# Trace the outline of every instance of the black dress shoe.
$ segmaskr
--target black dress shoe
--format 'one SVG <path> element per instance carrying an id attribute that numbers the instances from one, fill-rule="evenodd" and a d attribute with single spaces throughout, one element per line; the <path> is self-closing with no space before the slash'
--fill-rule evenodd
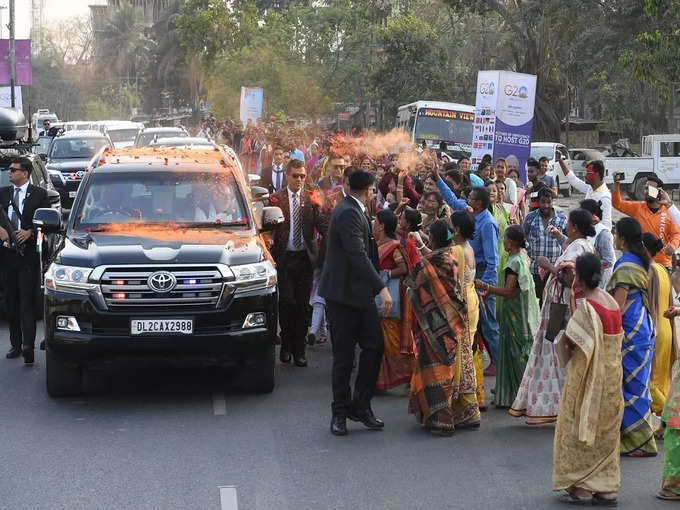
<path id="1" fill-rule="evenodd" d="M 300 367 L 307 367 L 308 365 L 308 363 L 305 357 L 295 357 L 294 362 L 295 366 Z"/>
<path id="2" fill-rule="evenodd" d="M 20 350 L 13 348 L 6 354 L 6 358 L 9 359 L 11 359 L 19 357 L 22 354 Z"/>
<path id="3" fill-rule="evenodd" d="M 281 348 L 280 353 L 280 361 L 283 363 L 290 363 L 292 358 L 291 353 Z"/>
<path id="4" fill-rule="evenodd" d="M 351 412 L 348 416 L 349 419 L 353 421 L 360 422 L 366 427 L 372 430 L 380 430 L 384 428 L 384 422 L 380 419 L 376 417 L 370 408 L 366 410 L 361 412 Z"/>
<path id="5" fill-rule="evenodd" d="M 307 344 L 310 345 L 310 346 L 315 344 L 316 342 L 316 335 L 313 333 L 309 333 L 307 336 Z"/>
<path id="6" fill-rule="evenodd" d="M 330 429 L 332 434 L 338 436 L 344 436 L 348 434 L 346 423 L 346 418 L 338 416 L 333 416 L 331 423 Z"/>
<path id="7" fill-rule="evenodd" d="M 25 364 L 30 364 L 34 363 L 34 349 L 24 349 L 23 351 L 23 355 Z"/>

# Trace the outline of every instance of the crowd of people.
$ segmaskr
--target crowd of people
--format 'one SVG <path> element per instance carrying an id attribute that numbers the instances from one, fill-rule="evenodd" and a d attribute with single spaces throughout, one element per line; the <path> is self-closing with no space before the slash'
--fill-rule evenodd
<path id="1" fill-rule="evenodd" d="M 555 424 L 554 488 L 566 503 L 616 505 L 620 483 L 620 456 L 645 457 L 657 455 L 656 441 L 666 438 L 666 459 L 661 499 L 680 499 L 680 375 L 672 370 L 676 355 L 674 292 L 680 291 L 680 272 L 675 272 L 673 254 L 680 246 L 680 214 L 656 177 L 648 179 L 646 202 L 623 201 L 617 181 L 611 191 L 604 183 L 603 161 L 589 161 L 583 181 L 558 160 L 559 170 L 573 187 L 586 194 L 579 207 L 564 214 L 554 207 L 556 188 L 544 162 L 528 159 L 526 184 L 504 160 L 482 162 L 474 171 L 467 157 L 450 163 L 438 152 L 417 146 L 377 150 L 369 135 L 272 146 L 272 165 L 261 169 L 262 184 L 271 188 L 271 204 L 281 206 L 286 221 L 273 232 L 270 246 L 280 274 L 281 332 L 280 362 L 307 366 L 306 346 L 331 339 L 333 358 L 332 434 L 347 435 L 346 419 L 357 421 L 374 430 L 385 426 L 370 408 L 374 393 L 402 387 L 409 396 L 408 409 L 422 428 L 438 436 L 450 436 L 457 429 L 478 428 L 489 403 L 532 425 Z M 349 385 L 357 342 L 361 349 L 354 391 Z M 484 377 L 496 376 L 490 398 L 484 392 Z M 627 215 L 613 224 L 612 207 Z"/>

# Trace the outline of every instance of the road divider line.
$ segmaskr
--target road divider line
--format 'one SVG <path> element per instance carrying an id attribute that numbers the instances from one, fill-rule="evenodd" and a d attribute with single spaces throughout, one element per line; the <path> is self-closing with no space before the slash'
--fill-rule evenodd
<path id="1" fill-rule="evenodd" d="M 222 416 L 226 415 L 226 402 L 225 395 L 220 393 L 215 393 L 212 395 L 213 405 L 213 412 L 215 416 Z"/>
<path id="2" fill-rule="evenodd" d="M 238 510 L 238 502 L 237 491 L 236 487 L 232 486 L 219 486 L 221 510 Z"/>

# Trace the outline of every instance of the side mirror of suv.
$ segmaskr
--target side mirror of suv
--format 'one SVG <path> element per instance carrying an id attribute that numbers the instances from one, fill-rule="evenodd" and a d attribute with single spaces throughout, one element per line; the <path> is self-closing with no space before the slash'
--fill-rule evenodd
<path id="1" fill-rule="evenodd" d="M 47 160 L 47 154 L 43 153 L 39 153 L 39 158 L 44 162 L 48 161 Z"/>
<path id="2" fill-rule="evenodd" d="M 51 208 L 40 208 L 35 211 L 33 219 L 33 224 L 38 227 L 41 227 L 44 232 L 49 233 L 55 233 L 61 231 L 61 216 L 58 210 Z"/>
<path id="3" fill-rule="evenodd" d="M 261 231 L 268 231 L 273 230 L 277 226 L 283 223 L 285 220 L 282 210 L 278 207 L 273 207 L 264 207 L 262 212 Z"/>

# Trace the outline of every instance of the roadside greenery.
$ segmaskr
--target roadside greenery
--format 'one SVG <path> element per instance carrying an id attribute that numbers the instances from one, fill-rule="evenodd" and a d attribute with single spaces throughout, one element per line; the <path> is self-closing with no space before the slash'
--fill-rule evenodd
<path id="1" fill-rule="evenodd" d="M 70 117 L 138 106 L 148 113 L 164 106 L 162 97 L 173 96 L 174 106 L 185 105 L 195 110 L 206 100 L 218 115 L 238 116 L 240 86 L 259 86 L 265 89 L 265 114 L 284 112 L 291 118 L 318 118 L 356 104 L 364 113 L 360 122 L 369 123 L 368 106 L 377 109 L 376 124 L 390 127 L 398 105 L 423 98 L 474 104 L 477 70 L 502 69 L 537 74 L 539 91 L 536 106 L 535 139 L 556 139 L 566 113 L 602 120 L 613 138 L 669 130 L 673 86 L 680 84 L 680 0 L 512 0 L 327 0 L 320 2 L 285 0 L 175 0 L 152 27 L 144 24 L 141 11 L 124 1 L 103 20 L 101 52 L 95 59 L 90 22 L 52 33 L 53 44 L 47 44 L 34 59 L 37 86 L 32 96 L 69 110 Z M 90 72 L 77 71 L 90 61 Z M 676 94 L 676 110 L 680 110 L 680 94 Z M 43 86 L 43 79 L 59 85 Z"/>

